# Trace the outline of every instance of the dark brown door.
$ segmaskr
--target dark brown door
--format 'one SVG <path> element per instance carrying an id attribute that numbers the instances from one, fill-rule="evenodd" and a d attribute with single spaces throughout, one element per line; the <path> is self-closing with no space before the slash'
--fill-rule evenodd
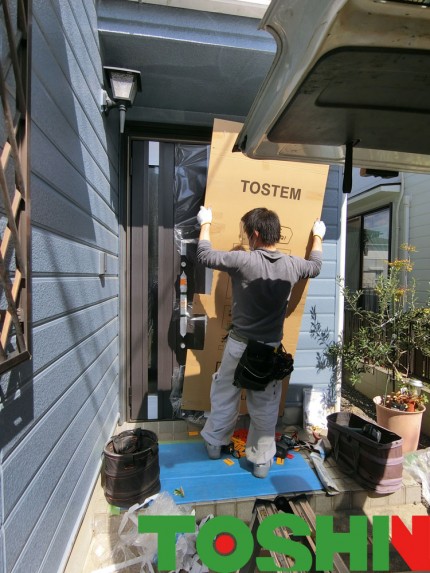
<path id="1" fill-rule="evenodd" d="M 181 382 L 186 357 L 187 339 L 184 335 L 184 292 L 181 299 L 180 279 L 185 277 L 187 284 L 186 302 L 188 315 L 192 296 L 194 270 L 191 253 L 196 244 L 198 233 L 195 217 L 203 200 L 206 183 L 207 145 L 160 141 L 136 140 L 131 143 L 131 171 L 128 206 L 128 226 L 127 249 L 128 269 L 127 310 L 128 318 L 127 355 L 129 376 L 128 401 L 130 420 L 167 419 L 173 418 L 172 399 L 172 385 L 175 390 L 176 399 L 180 398 Z"/>

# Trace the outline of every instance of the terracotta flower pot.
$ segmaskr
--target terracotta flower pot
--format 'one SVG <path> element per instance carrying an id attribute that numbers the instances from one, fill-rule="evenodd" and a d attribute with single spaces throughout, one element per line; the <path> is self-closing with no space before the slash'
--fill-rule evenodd
<path id="1" fill-rule="evenodd" d="M 397 434 L 403 438 L 403 444 L 402 448 L 403 454 L 417 450 L 421 428 L 422 416 L 426 409 L 422 404 L 417 411 L 411 412 L 388 408 L 382 405 L 382 397 L 378 396 L 373 399 L 376 408 L 377 424 Z"/>

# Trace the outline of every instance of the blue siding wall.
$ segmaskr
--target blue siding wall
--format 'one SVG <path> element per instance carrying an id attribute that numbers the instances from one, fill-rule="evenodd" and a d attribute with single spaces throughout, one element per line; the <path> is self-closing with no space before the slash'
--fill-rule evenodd
<path id="1" fill-rule="evenodd" d="M 409 224 L 409 237 L 402 236 L 401 242 L 407 242 L 416 247 L 416 252 L 411 254 L 411 258 L 414 264 L 412 276 L 416 282 L 416 292 L 419 304 L 426 304 L 430 296 L 430 251 L 429 228 L 428 223 L 430 219 L 430 176 L 422 174 L 413 174 L 409 173 L 405 175 L 404 183 L 405 189 L 405 196 L 409 196 L 410 201 Z M 402 257 L 406 254 L 402 251 L 398 254 Z"/>
<path id="2" fill-rule="evenodd" d="M 101 451 L 117 420 L 118 410 L 118 137 L 116 129 L 110 134 L 98 107 L 102 70 L 98 38 L 95 0 L 33 0 L 32 57 L 31 198 L 33 278 L 32 282 L 33 334 L 33 359 L 1 377 L 0 488 L 0 573 L 55 572 L 62 567 L 99 468 Z M 107 255 L 107 275 L 98 276 L 100 253 Z"/>
<path id="3" fill-rule="evenodd" d="M 294 419 L 294 413 L 289 414 L 288 407 L 302 403 L 303 388 L 312 386 L 327 391 L 333 383 L 333 373 L 330 367 L 322 368 L 318 360 L 318 353 L 322 353 L 324 346 L 317 338 L 311 335 L 313 321 L 311 311 L 315 311 L 316 319 L 322 330 L 328 329 L 329 341 L 336 340 L 338 336 L 338 324 L 339 314 L 337 309 L 339 293 L 336 277 L 343 276 L 343 271 L 340 267 L 342 260 L 340 251 L 342 247 L 341 224 L 341 214 L 344 197 L 341 190 L 341 168 L 337 166 L 331 166 L 329 171 L 321 218 L 325 222 L 327 229 L 323 244 L 323 264 L 320 275 L 315 279 L 310 280 L 295 357 L 294 371 L 291 376 L 287 399 L 287 421 L 294 423 L 301 423 L 302 419 Z"/>

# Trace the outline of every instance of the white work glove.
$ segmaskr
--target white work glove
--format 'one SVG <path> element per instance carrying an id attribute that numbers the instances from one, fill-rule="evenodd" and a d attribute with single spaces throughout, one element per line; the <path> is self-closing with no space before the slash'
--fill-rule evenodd
<path id="1" fill-rule="evenodd" d="M 326 227 L 323 221 L 317 219 L 314 224 L 312 229 L 313 235 L 314 236 L 319 236 L 322 241 L 326 232 Z"/>
<path id="2" fill-rule="evenodd" d="M 212 221 L 212 212 L 211 208 L 206 208 L 203 206 L 201 206 L 199 212 L 197 216 L 197 220 L 200 225 L 202 225 L 206 223 L 211 223 Z"/>

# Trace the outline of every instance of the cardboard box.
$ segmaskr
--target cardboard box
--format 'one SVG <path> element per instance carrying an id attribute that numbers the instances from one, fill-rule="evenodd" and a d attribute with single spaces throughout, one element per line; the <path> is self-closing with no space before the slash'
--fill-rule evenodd
<path id="1" fill-rule="evenodd" d="M 231 151 L 242 124 L 215 119 L 211 146 L 205 206 L 213 208 L 213 221 L 211 228 L 211 239 L 213 247 L 218 250 L 230 250 L 236 245 L 242 243 L 240 219 L 248 210 L 263 206 L 276 212 L 280 218 L 282 229 L 281 241 L 277 246 L 280 251 L 290 254 L 305 257 L 309 254 L 312 241 L 311 229 L 315 219 L 320 218 L 329 166 L 277 161 L 259 161 L 248 158 L 241 153 Z M 221 360 L 231 317 L 231 286 L 228 274 L 220 271 L 213 271 L 211 294 L 195 295 L 193 305 L 193 314 L 206 314 L 208 318 L 204 350 L 188 350 L 187 355 L 182 402 L 184 410 L 210 411 L 210 387 L 213 374 L 217 369 Z M 308 280 L 297 283 L 292 292 L 287 314 L 288 325 L 285 329 L 283 343 L 287 351 L 294 355 L 296 349 L 306 295 Z M 280 405 L 280 416 L 283 412 L 288 383 L 286 378 Z M 243 394 L 241 413 L 246 412 L 246 399 Z"/>

